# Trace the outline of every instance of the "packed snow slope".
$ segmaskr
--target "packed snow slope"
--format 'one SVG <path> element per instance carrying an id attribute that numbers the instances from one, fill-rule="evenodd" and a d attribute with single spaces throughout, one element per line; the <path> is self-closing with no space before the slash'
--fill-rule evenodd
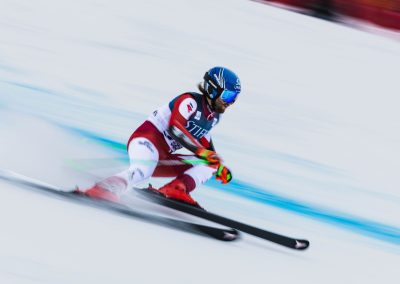
<path id="1" fill-rule="evenodd" d="M 243 91 L 238 100 L 226 113 L 213 134 L 216 148 L 235 177 L 231 184 L 224 185 L 212 180 L 194 192 L 193 197 L 209 210 L 275 232 L 311 240 L 311 247 L 305 252 L 292 251 L 247 235 L 237 242 L 227 243 L 163 227 L 47 196 L 0 180 L 0 283 L 214 283 L 222 281 L 232 283 L 398 283 L 400 232 L 399 153 L 400 125 L 398 86 L 398 67 L 400 63 L 400 43 L 328 22 L 246 0 L 179 0 L 159 1 L 119 0 L 111 1 L 89 0 L 31 1 L 1 0 L 0 16 L 0 168 L 14 171 L 62 187 L 85 186 L 125 168 L 127 164 L 125 144 L 131 133 L 154 109 L 186 91 L 196 91 L 196 85 L 211 66 L 228 66 L 241 77 Z M 142 210 L 190 220 L 197 220 L 156 206 L 141 204 Z M 156 186 L 166 181 L 151 179 Z"/>

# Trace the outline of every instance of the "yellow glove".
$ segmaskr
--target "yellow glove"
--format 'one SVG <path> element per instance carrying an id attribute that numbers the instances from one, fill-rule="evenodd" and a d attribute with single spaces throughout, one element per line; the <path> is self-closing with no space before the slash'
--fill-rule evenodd
<path id="1" fill-rule="evenodd" d="M 222 181 L 223 184 L 226 184 L 232 180 L 232 176 L 231 172 L 228 168 L 221 164 L 218 168 L 217 172 L 216 173 L 216 179 Z"/>
<path id="2" fill-rule="evenodd" d="M 209 164 L 210 165 L 214 165 L 219 166 L 221 162 L 221 158 L 218 156 L 216 152 L 203 148 L 199 148 L 196 152 L 196 155 L 202 159 L 206 160 Z"/>

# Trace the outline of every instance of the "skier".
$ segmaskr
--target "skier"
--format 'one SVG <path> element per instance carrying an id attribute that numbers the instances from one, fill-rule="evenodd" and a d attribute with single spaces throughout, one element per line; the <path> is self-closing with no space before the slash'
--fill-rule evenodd
<path id="1" fill-rule="evenodd" d="M 178 200 L 199 207 L 198 203 L 188 194 L 215 174 L 216 179 L 225 184 L 231 181 L 232 175 L 229 169 L 222 162 L 222 158 L 216 153 L 209 131 L 219 122 L 221 114 L 231 105 L 235 102 L 241 90 L 241 82 L 234 72 L 224 67 L 214 67 L 205 73 L 203 82 L 199 83 L 198 87 L 201 93 L 189 92 L 181 94 L 165 105 L 154 111 L 143 124 L 134 131 L 129 140 L 127 147 L 130 160 L 130 166 L 127 170 L 98 182 L 92 187 L 84 191 L 87 196 L 118 202 L 120 195 L 128 189 L 151 177 L 175 177 L 172 181 L 159 188 L 158 192 L 168 198 Z M 193 156 L 173 153 L 183 147 L 192 152 Z M 196 161 L 190 164 L 184 163 L 185 160 Z"/>

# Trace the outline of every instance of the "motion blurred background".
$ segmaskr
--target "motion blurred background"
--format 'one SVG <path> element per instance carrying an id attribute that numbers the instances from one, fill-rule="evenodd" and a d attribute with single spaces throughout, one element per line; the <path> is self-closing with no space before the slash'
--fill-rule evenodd
<path id="1" fill-rule="evenodd" d="M 212 180 L 191 194 L 201 205 L 213 212 L 282 234 L 311 240 L 311 247 L 304 252 L 293 251 L 244 234 L 240 241 L 225 243 L 68 202 L 0 181 L 0 283 L 241 283 L 399 283 L 400 243 L 400 137 L 399 86 L 400 42 L 398 38 L 398 1 L 329 1 L 171 0 L 0 0 L 0 169 L 11 170 L 60 187 L 86 186 L 128 167 L 126 143 L 132 132 L 157 108 L 183 92 L 196 90 L 196 86 L 210 67 L 220 65 L 230 68 L 241 77 L 243 91 L 235 104 L 230 107 L 213 133 L 216 149 L 233 173 L 234 180 L 226 186 Z M 136 198 L 142 209 L 149 212 L 192 221 L 197 219 L 161 208 Z M 151 179 L 154 186 L 162 185 L 165 180 Z"/>

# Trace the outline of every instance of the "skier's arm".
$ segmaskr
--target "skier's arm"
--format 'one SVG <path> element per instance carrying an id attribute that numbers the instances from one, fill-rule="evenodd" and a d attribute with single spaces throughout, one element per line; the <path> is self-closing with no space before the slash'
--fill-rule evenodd
<path id="1" fill-rule="evenodd" d="M 215 152 L 215 148 L 213 142 L 211 138 L 211 136 L 207 135 L 205 136 L 203 136 L 200 140 L 200 142 L 206 149 L 211 150 Z"/>
<path id="2" fill-rule="evenodd" d="M 169 132 L 172 137 L 184 147 L 191 151 L 201 158 L 208 161 L 209 164 L 219 165 L 221 161 L 220 157 L 213 151 L 207 149 L 196 140 L 193 137 L 183 126 L 180 122 L 175 120 L 170 122 Z"/>
<path id="3" fill-rule="evenodd" d="M 182 123 L 177 120 L 172 120 L 174 121 L 170 121 L 169 132 L 172 137 L 184 147 L 189 150 L 195 153 L 197 152 L 199 148 L 202 148 L 202 146 L 198 141 L 194 139 L 192 135 L 183 127 Z"/>
<path id="4" fill-rule="evenodd" d="M 217 180 L 219 180 L 225 184 L 232 180 L 232 175 L 229 169 L 222 164 L 221 158 L 217 155 L 210 135 L 206 135 L 200 139 L 200 142 L 196 140 L 184 126 L 186 125 L 188 120 L 195 112 L 197 108 L 197 105 L 194 99 L 188 94 L 183 96 L 177 100 L 173 109 L 169 123 L 169 132 L 173 139 L 174 139 L 187 149 L 191 151 L 217 169 L 215 175 Z"/>
<path id="5" fill-rule="evenodd" d="M 212 164 L 216 164 L 220 163 L 220 159 L 217 154 L 213 151 L 208 149 L 193 137 L 185 127 L 189 118 L 196 112 L 197 106 L 196 101 L 195 101 L 190 94 L 184 95 L 177 100 L 172 110 L 171 117 L 169 123 L 169 132 L 172 137 L 184 147 L 207 161 Z"/>
<path id="6" fill-rule="evenodd" d="M 197 104 L 193 97 L 189 94 L 184 94 L 177 99 L 171 111 L 171 116 L 169 122 L 169 132 L 172 137 L 184 147 L 191 151 L 195 153 L 196 151 L 201 145 L 189 132 L 185 127 L 187 123 L 189 118 L 195 113 L 197 108 Z"/>

